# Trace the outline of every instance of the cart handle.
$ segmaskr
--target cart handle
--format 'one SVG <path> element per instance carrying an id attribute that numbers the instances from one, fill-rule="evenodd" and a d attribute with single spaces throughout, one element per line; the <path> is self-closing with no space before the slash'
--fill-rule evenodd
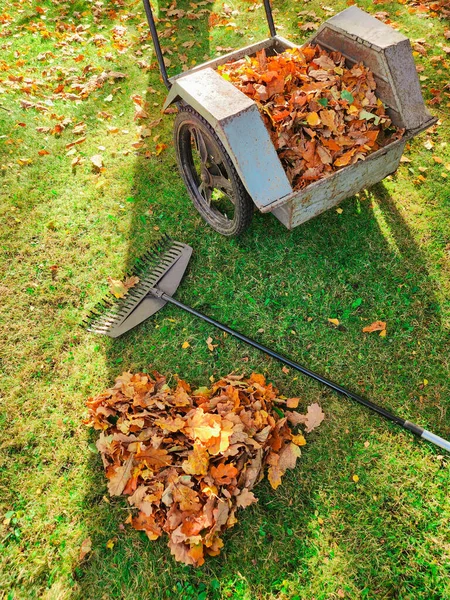
<path id="1" fill-rule="evenodd" d="M 152 9 L 150 4 L 150 0 L 143 0 L 144 7 L 146 14 L 150 30 L 153 43 L 159 66 L 162 78 L 168 90 L 170 90 L 172 84 L 169 79 L 166 68 L 157 31 Z M 270 0 L 264 0 L 264 3 L 266 18 L 269 28 L 271 37 L 275 37 L 276 33 L 270 2 Z"/>

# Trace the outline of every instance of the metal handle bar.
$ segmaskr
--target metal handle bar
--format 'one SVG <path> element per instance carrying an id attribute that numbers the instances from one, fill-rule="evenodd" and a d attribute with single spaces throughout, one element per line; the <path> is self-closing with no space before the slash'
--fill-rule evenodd
<path id="1" fill-rule="evenodd" d="M 150 0 L 143 0 L 144 7 L 146 14 L 151 34 L 152 39 L 160 70 L 164 83 L 169 90 L 171 87 L 171 83 L 168 76 L 157 31 L 152 9 L 150 4 Z M 270 0 L 264 0 L 265 13 L 271 36 L 274 37 L 276 33 L 270 2 Z"/>

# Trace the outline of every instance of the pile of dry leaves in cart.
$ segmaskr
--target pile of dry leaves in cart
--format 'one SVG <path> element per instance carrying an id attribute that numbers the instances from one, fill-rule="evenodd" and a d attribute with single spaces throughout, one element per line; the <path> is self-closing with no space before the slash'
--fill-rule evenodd
<path id="1" fill-rule="evenodd" d="M 263 49 L 253 57 L 247 57 L 218 67 L 219 73 L 256 102 L 289 180 L 295 190 L 299 190 L 311 183 L 331 174 L 340 168 L 352 164 L 378 149 L 402 137 L 404 130 L 394 127 L 381 100 L 375 94 L 376 84 L 371 71 L 361 63 L 348 68 L 343 55 L 338 52 L 327 52 L 319 46 L 306 45 L 305 47 L 290 49 L 278 55 L 268 56 Z"/>

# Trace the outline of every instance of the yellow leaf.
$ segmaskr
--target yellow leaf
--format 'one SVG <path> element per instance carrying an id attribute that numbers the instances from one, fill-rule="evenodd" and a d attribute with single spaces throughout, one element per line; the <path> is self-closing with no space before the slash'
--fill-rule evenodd
<path id="1" fill-rule="evenodd" d="M 352 476 L 353 481 L 356 483 L 359 481 L 359 476 L 355 474 L 355 475 Z"/>
<path id="2" fill-rule="evenodd" d="M 167 144 L 162 143 L 158 143 L 160 144 L 157 144 L 155 149 L 156 151 L 156 156 L 158 156 L 168 147 Z"/>
<path id="3" fill-rule="evenodd" d="M 212 343 L 213 339 L 209 336 L 206 341 L 207 347 L 212 353 L 217 345 L 213 345 Z"/>
<path id="4" fill-rule="evenodd" d="M 182 347 L 184 349 L 188 349 L 186 348 L 190 347 L 190 345 L 188 341 L 184 341 L 186 342 L 183 342 Z"/>
<path id="5" fill-rule="evenodd" d="M 328 322 L 332 323 L 333 325 L 337 326 L 341 323 L 340 322 L 337 318 L 328 318 Z"/>
<path id="6" fill-rule="evenodd" d="M 336 212 L 339 214 L 342 214 L 343 213 L 343 209 L 341 208 L 336 208 Z"/>
<path id="7" fill-rule="evenodd" d="M 429 383 L 427 379 L 425 379 L 423 381 L 423 385 L 425 386 L 429 384 L 427 383 Z"/>
<path id="8" fill-rule="evenodd" d="M 108 541 L 106 544 L 106 548 L 112 550 L 117 540 L 117 538 L 113 538 L 109 540 Z"/>
<path id="9" fill-rule="evenodd" d="M 308 114 L 306 118 L 307 123 L 311 126 L 316 126 L 321 123 L 321 121 L 317 112 L 312 112 Z"/>
<path id="10" fill-rule="evenodd" d="M 319 524 L 319 525 L 323 525 L 324 524 L 324 520 L 320 517 L 318 517 L 317 520 Z"/>
<path id="11" fill-rule="evenodd" d="M 306 441 L 303 435 L 302 434 L 298 434 L 298 435 L 293 436 L 291 441 L 296 445 L 298 446 L 302 446 L 306 445 Z"/>
<path id="12" fill-rule="evenodd" d="M 387 330 L 385 329 L 383 330 L 381 330 L 379 336 L 384 338 L 384 336 L 385 338 L 387 334 Z"/>
<path id="13" fill-rule="evenodd" d="M 189 452 L 188 459 L 182 463 L 182 467 L 183 471 L 189 475 L 206 475 L 208 471 L 209 461 L 209 455 L 207 450 L 200 443 L 196 442 L 191 452 Z"/>

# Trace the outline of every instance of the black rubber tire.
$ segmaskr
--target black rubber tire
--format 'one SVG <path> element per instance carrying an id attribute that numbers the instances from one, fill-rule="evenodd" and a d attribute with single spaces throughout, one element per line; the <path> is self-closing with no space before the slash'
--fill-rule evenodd
<path id="1" fill-rule="evenodd" d="M 206 222 L 216 231 L 225 236 L 234 237 L 240 235 L 250 224 L 253 215 L 254 205 L 241 180 L 228 154 L 212 126 L 190 106 L 183 106 L 174 121 L 174 141 L 179 169 L 184 182 L 195 207 Z M 212 198 L 215 192 L 219 199 Z"/>

